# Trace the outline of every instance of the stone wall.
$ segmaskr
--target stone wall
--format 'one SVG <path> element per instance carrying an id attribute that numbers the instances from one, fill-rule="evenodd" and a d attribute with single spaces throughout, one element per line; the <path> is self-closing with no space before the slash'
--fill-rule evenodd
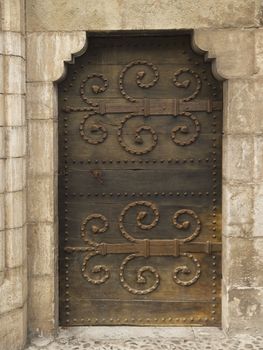
<path id="1" fill-rule="evenodd" d="M 26 236 L 26 199 L 25 195 L 26 179 L 25 173 L 26 169 L 26 134 L 25 111 L 25 58 L 24 5 L 22 0 L 0 1 L 1 19 L 0 46 L 0 349 L 10 349 L 14 350 L 22 348 L 26 342 L 27 330 L 26 314 L 27 284 L 26 253 L 27 249 Z"/>
<path id="2" fill-rule="evenodd" d="M 26 334 L 26 302 L 27 296 L 25 215 L 27 215 L 28 253 L 28 333 L 48 334 L 56 332 L 58 326 L 57 231 L 57 100 L 56 82 L 65 75 L 64 62 L 72 61 L 74 53 L 80 54 L 87 48 L 86 31 L 133 30 L 157 30 L 194 29 L 193 42 L 195 49 L 206 53 L 206 57 L 213 60 L 214 75 L 224 79 L 223 198 L 223 327 L 230 333 L 244 332 L 257 334 L 263 331 L 263 273 L 263 120 L 262 116 L 263 70 L 263 55 L 262 0 L 176 0 L 85 0 L 81 2 L 72 0 L 26 0 L 26 11 L 22 0 L 0 0 L 1 17 L 0 50 L 0 278 L 0 348 L 4 350 L 22 349 Z M 26 61 L 27 86 L 26 121 L 24 105 L 25 85 L 24 15 L 26 16 L 27 36 Z M 27 161 L 25 165 L 26 136 L 28 144 Z M 25 191 L 27 186 L 27 213 Z"/>

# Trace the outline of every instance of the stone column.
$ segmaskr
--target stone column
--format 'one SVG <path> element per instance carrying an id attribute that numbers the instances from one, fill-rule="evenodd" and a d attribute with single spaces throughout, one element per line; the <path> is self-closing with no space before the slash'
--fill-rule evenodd
<path id="1" fill-rule="evenodd" d="M 223 211 L 222 215 L 223 263 L 222 297 L 223 309 L 223 328 L 230 333 L 262 334 L 263 328 L 263 191 L 263 97 L 263 30 L 259 29 L 229 29 L 227 30 L 203 30 L 195 32 L 195 42 L 198 47 L 208 52 L 208 57 L 212 59 L 216 57 L 214 64 L 215 73 L 222 78 L 226 79 L 224 83 L 224 116 L 223 157 Z"/>
<path id="2" fill-rule="evenodd" d="M 26 218 L 25 211 L 26 207 L 25 186 L 26 138 L 25 111 L 25 46 L 24 23 L 24 2 L 20 0 L 0 0 L 1 17 L 0 48 L 0 326 L 0 349 L 5 350 L 18 350 L 24 347 L 27 335 L 26 308 L 27 295 L 26 232 Z"/>

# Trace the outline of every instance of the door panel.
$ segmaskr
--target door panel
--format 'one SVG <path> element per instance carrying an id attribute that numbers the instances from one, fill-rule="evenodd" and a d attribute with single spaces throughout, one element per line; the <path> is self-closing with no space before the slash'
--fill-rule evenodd
<path id="1" fill-rule="evenodd" d="M 59 85 L 59 227 L 60 324 L 65 325 L 219 325 L 221 317 L 221 157 L 222 121 L 222 84 L 212 76 L 210 63 L 204 61 L 204 57 L 192 52 L 190 35 L 171 36 L 134 36 L 90 37 L 87 52 L 68 67 L 67 77 Z"/>

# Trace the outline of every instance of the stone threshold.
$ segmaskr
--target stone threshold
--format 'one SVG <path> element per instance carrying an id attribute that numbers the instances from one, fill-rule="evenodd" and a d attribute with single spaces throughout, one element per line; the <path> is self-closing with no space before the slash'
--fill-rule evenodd
<path id="1" fill-rule="evenodd" d="M 246 350 L 250 349 L 255 350 L 263 350 L 263 335 L 254 337 L 246 335 L 240 335 L 233 337 L 228 337 L 221 329 L 213 327 L 131 327 L 124 326 L 107 327 L 93 326 L 95 327 L 81 327 L 61 328 L 57 337 L 53 338 L 38 337 L 33 339 L 27 350 L 36 350 L 40 349 L 49 350 L 83 350 L 87 349 L 95 350 L 178 350 Z"/>

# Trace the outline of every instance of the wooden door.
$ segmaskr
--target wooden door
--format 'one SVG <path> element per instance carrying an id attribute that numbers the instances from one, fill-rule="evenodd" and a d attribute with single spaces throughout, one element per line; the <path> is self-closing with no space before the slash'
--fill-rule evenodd
<path id="1" fill-rule="evenodd" d="M 221 141 L 222 119 L 222 84 L 213 77 L 210 63 L 191 49 L 190 35 L 156 36 L 113 36 L 89 38 L 87 52 L 68 67 L 67 77 L 59 86 L 59 167 L 60 321 L 62 325 L 219 325 L 221 304 Z"/>

